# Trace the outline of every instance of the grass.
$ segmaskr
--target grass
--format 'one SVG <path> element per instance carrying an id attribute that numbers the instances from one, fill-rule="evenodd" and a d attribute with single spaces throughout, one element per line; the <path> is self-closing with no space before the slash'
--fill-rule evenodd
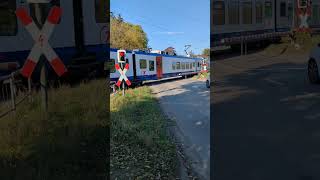
<path id="1" fill-rule="evenodd" d="M 150 88 L 144 86 L 134 89 L 130 89 L 126 91 L 126 95 L 123 97 L 121 93 L 111 96 L 111 101 L 110 108 L 112 124 L 111 127 L 111 175 L 112 179 L 175 179 L 177 164 L 177 160 L 175 146 L 170 140 L 166 133 L 167 120 L 161 111 L 156 99 L 152 95 Z"/>
<path id="2" fill-rule="evenodd" d="M 198 73 L 198 74 L 192 77 L 195 79 L 208 79 L 206 78 L 210 76 L 210 72 L 209 71 L 207 72 Z"/>
<path id="3" fill-rule="evenodd" d="M 282 38 L 280 43 L 278 44 L 272 44 L 265 49 L 265 53 L 269 55 L 276 55 L 285 53 L 288 54 L 308 54 L 313 48 L 317 46 L 318 43 L 320 43 L 320 35 L 315 35 L 311 36 L 310 34 L 306 33 L 297 33 L 296 38 L 296 44 L 300 44 L 299 45 L 298 49 L 294 44 L 291 44 L 291 41 L 289 37 L 284 37 Z"/>
<path id="4" fill-rule="evenodd" d="M 106 176 L 106 148 L 109 126 L 108 121 L 107 100 L 105 80 L 96 80 L 85 84 L 81 84 L 77 87 L 73 88 L 66 86 L 53 90 L 49 90 L 49 108 L 46 115 L 41 108 L 40 94 L 35 93 L 33 103 L 26 101 L 19 105 L 15 115 L 11 114 L 4 117 L 0 120 L 0 179 L 9 179 L 13 180 L 20 179 L 44 179 L 49 180 L 58 179 L 62 180 L 73 179 L 98 179 Z"/>

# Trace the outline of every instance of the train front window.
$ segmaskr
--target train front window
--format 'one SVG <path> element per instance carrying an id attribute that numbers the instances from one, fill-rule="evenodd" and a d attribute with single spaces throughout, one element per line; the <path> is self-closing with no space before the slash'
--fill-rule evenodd
<path id="1" fill-rule="evenodd" d="M 263 17 L 262 2 L 258 1 L 256 3 L 256 22 L 257 24 L 261 24 L 262 22 Z"/>
<path id="2" fill-rule="evenodd" d="M 0 0 L 0 36 L 15 36 L 17 33 L 17 19 L 15 14 L 16 6 L 16 1 L 10 0 Z"/>
<path id="3" fill-rule="evenodd" d="M 213 12 L 212 10 L 213 16 L 213 24 L 216 25 L 224 25 L 225 23 L 225 5 L 223 1 L 214 1 L 213 4 Z"/>
<path id="4" fill-rule="evenodd" d="M 151 61 L 150 59 L 149 64 L 149 71 L 154 71 L 155 70 L 154 67 L 154 61 Z"/>
<path id="5" fill-rule="evenodd" d="M 110 13 L 106 11 L 109 9 L 108 5 L 110 4 L 106 2 L 108 1 L 106 0 L 95 0 L 95 14 L 96 22 L 99 23 L 108 23 L 108 21 L 107 14 Z"/>
<path id="6" fill-rule="evenodd" d="M 286 9 L 287 11 L 286 3 L 287 2 L 281 2 L 280 5 L 280 16 L 282 17 L 286 17 L 286 12 L 287 14 Z"/>
<path id="7" fill-rule="evenodd" d="M 252 24 L 252 2 L 246 1 L 247 2 L 242 2 L 242 23 L 245 24 Z"/>
<path id="8" fill-rule="evenodd" d="M 140 59 L 140 69 L 146 69 L 147 67 L 147 61 L 144 59 Z"/>
<path id="9" fill-rule="evenodd" d="M 239 11 L 240 13 L 239 8 L 239 0 L 233 0 L 229 3 L 228 7 L 229 19 L 229 24 L 239 24 L 239 16 L 240 18 Z"/>
<path id="10" fill-rule="evenodd" d="M 45 22 L 48 16 L 50 11 L 53 6 L 57 6 L 60 7 L 60 0 L 52 0 L 49 2 L 48 0 L 48 3 L 30 3 L 29 7 L 30 9 L 30 15 L 34 21 L 36 25 L 40 28 Z M 58 23 L 59 24 L 61 20 L 61 18 Z"/>

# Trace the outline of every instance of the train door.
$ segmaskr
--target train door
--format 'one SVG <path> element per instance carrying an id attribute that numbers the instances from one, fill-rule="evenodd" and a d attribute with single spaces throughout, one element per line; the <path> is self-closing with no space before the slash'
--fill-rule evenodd
<path id="1" fill-rule="evenodd" d="M 157 74 L 157 78 L 160 79 L 163 77 L 163 72 L 162 61 L 162 57 L 161 56 L 157 56 L 156 59 L 156 64 Z"/>
<path id="2" fill-rule="evenodd" d="M 107 44 L 108 36 L 108 25 L 109 21 L 107 17 L 109 5 L 106 0 L 82 0 L 83 4 L 84 27 L 84 41 L 85 45 L 91 47 L 95 48 L 99 48 Z"/>

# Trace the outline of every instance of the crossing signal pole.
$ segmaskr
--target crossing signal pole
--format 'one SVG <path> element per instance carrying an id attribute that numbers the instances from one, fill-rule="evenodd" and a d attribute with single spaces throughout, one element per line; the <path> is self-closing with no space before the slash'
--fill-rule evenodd
<path id="1" fill-rule="evenodd" d="M 118 63 L 119 63 L 122 70 L 124 70 L 125 65 L 126 61 L 126 51 L 124 50 L 119 50 L 117 51 Z M 125 93 L 125 83 L 121 81 L 122 83 L 122 94 L 124 97 Z M 119 72 L 121 73 L 123 72 Z M 121 75 L 123 74 L 119 74 Z"/>

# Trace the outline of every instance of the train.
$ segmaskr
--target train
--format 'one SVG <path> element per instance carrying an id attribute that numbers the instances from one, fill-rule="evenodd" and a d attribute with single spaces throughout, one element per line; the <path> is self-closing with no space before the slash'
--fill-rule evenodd
<path id="1" fill-rule="evenodd" d="M 320 33 L 320 0 L 312 0 L 312 5 L 310 0 L 233 0 L 213 0 L 211 4 L 211 46 L 216 47 L 226 45 L 232 45 L 241 43 L 241 41 L 261 41 L 273 39 L 279 39 L 279 37 L 286 35 L 291 32 L 291 30 L 300 25 L 300 20 L 297 12 L 298 3 L 303 3 L 308 4 L 310 1 L 309 8 L 312 14 L 308 19 L 307 23 L 314 33 Z"/>
<path id="2" fill-rule="evenodd" d="M 174 77 L 185 76 L 185 77 L 190 76 L 197 74 L 203 70 L 202 63 L 203 65 L 203 58 L 195 58 L 183 56 L 171 55 L 160 53 L 153 53 L 145 51 L 140 50 L 136 50 L 130 51 L 126 50 L 126 60 L 129 65 L 128 72 L 127 70 L 126 75 L 133 85 L 141 85 L 144 81 L 157 80 Z M 118 49 L 112 48 L 110 50 L 110 57 L 107 63 L 107 68 L 110 73 L 110 85 L 114 85 L 118 80 L 121 74 L 116 70 L 115 66 L 118 62 L 117 53 Z"/>
<path id="3" fill-rule="evenodd" d="M 109 20 L 107 14 L 109 10 L 109 3 L 105 0 L 42 0 L 40 4 L 33 0 L 0 0 L 0 76 L 4 76 L 9 74 L 22 68 L 31 50 L 35 43 L 30 34 L 26 29 L 21 21 L 17 17 L 15 13 L 18 8 L 22 8 L 26 9 L 33 22 L 41 29 L 52 7 L 57 6 L 62 9 L 62 14 L 58 23 L 54 28 L 53 32 L 49 40 L 49 44 L 58 55 L 68 70 L 68 75 L 82 76 L 86 76 L 93 73 L 101 75 L 105 73 L 104 68 L 104 63 L 109 57 L 109 46 L 108 42 L 109 24 Z M 47 64 L 49 74 L 55 74 L 52 68 Z M 39 73 L 34 72 L 35 76 L 39 76 Z M 35 71 L 39 72 L 39 67 Z"/>

